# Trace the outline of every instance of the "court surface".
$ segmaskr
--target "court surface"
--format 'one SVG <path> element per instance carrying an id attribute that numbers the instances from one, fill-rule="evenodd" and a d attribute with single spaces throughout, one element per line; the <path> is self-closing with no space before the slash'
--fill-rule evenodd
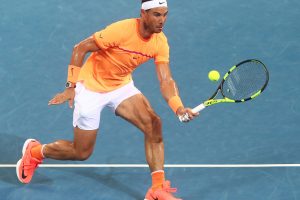
<path id="1" fill-rule="evenodd" d="M 208 97 L 217 85 L 208 80 L 207 73 L 212 69 L 219 70 L 223 75 L 229 67 L 245 59 L 254 58 L 262 60 L 268 67 L 270 72 L 270 83 L 264 94 L 253 101 L 244 104 L 232 105 L 220 105 L 205 109 L 199 118 L 187 124 L 180 124 L 161 96 L 153 62 L 143 65 L 134 72 L 135 85 L 143 92 L 162 119 L 167 163 L 172 166 L 165 169 L 167 177 L 178 190 L 178 196 L 186 200 L 300 200 L 300 146 L 300 106 L 298 102 L 300 98 L 300 45 L 300 2 L 295 0 L 253 1 L 223 0 L 216 1 L 202 0 L 189 1 L 169 1 L 169 17 L 164 31 L 168 38 L 171 49 L 171 65 L 173 76 L 179 87 L 181 96 L 185 104 L 192 107 Z M 31 0 L 9 1 L 1 0 L 0 9 L 0 112 L 0 196 L 1 200 L 73 199 L 97 200 L 101 199 L 118 200 L 142 200 L 150 184 L 149 171 L 146 167 L 137 167 L 145 164 L 143 141 L 143 136 L 137 129 L 113 114 L 109 109 L 105 109 L 101 118 L 101 126 L 94 153 L 90 159 L 84 162 L 65 162 L 46 160 L 44 164 L 52 166 L 38 168 L 31 184 L 23 185 L 18 182 L 13 166 L 21 155 L 21 148 L 26 138 L 37 138 L 43 143 L 48 143 L 58 139 L 72 139 L 72 110 L 66 105 L 47 107 L 48 100 L 55 94 L 64 89 L 68 65 L 73 46 L 96 31 L 115 21 L 139 16 L 140 2 L 116 0 L 106 1 L 45 1 Z M 58 164 L 121 164 L 130 164 L 130 167 L 52 167 Z M 174 165 L 187 165 L 176 169 Z M 188 168 L 193 164 L 198 164 L 198 167 Z M 284 164 L 295 164 L 290 167 Z"/>

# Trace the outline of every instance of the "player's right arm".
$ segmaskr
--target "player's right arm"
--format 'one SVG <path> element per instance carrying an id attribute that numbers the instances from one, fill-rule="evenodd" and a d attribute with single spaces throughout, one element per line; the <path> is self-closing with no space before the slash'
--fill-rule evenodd
<path id="1" fill-rule="evenodd" d="M 70 66 L 81 68 L 83 64 L 85 56 L 90 52 L 100 51 L 100 47 L 97 44 L 92 36 L 82 41 L 76 45 L 74 46 L 70 63 L 69 67 L 70 69 Z M 75 95 L 75 92 L 74 87 L 69 87 L 71 88 L 67 88 L 62 92 L 57 94 L 49 101 L 48 105 L 55 105 L 64 103 L 65 101 L 69 101 L 69 105 L 71 109 L 72 108 Z"/>

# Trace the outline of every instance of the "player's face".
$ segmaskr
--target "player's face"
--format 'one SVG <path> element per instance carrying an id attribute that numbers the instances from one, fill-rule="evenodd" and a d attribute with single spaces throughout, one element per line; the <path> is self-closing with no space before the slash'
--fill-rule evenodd
<path id="1" fill-rule="evenodd" d="M 160 7 L 158 8 L 154 8 L 147 11 L 142 12 L 142 16 L 144 20 L 145 26 L 148 30 L 149 31 L 153 33 L 160 33 L 162 30 L 166 21 L 168 12 L 168 8 L 164 7 Z"/>

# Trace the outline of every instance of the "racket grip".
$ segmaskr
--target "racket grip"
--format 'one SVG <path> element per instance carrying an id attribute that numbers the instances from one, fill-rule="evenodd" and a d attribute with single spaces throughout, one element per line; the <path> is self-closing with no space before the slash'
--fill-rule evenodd
<path id="1" fill-rule="evenodd" d="M 203 103 L 199 105 L 192 109 L 192 112 L 195 113 L 196 113 L 204 109 L 205 107 L 205 106 Z M 189 117 L 187 113 L 186 114 L 182 116 L 178 116 L 180 122 L 184 122 L 189 120 Z"/>
<path id="2" fill-rule="evenodd" d="M 204 109 L 205 107 L 206 109 L 206 107 L 203 103 L 199 105 L 192 109 L 192 112 L 195 113 L 196 113 Z"/>

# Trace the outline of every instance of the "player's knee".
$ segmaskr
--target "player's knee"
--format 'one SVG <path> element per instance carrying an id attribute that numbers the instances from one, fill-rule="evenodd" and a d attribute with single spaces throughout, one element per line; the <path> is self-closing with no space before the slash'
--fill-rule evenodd
<path id="1" fill-rule="evenodd" d="M 81 161 L 87 160 L 92 154 L 92 151 L 77 151 L 76 154 L 76 160 Z"/>
<path id="2" fill-rule="evenodd" d="M 161 128 L 161 121 L 160 117 L 155 114 L 151 114 L 151 115 L 145 117 L 143 121 L 144 121 L 145 132 L 151 132 L 153 131 Z"/>
<path id="3" fill-rule="evenodd" d="M 161 133 L 155 133 L 151 135 L 152 136 L 147 138 L 152 142 L 150 143 L 162 143 L 163 142 L 163 138 Z"/>
<path id="4" fill-rule="evenodd" d="M 160 117 L 158 115 L 154 115 L 152 118 L 152 126 L 154 131 L 157 132 L 159 130 L 161 130 L 162 123 Z"/>
<path id="5" fill-rule="evenodd" d="M 145 129 L 144 133 L 146 134 L 147 138 L 151 139 L 154 142 L 161 142 L 162 140 L 162 134 L 161 127 L 162 125 L 160 117 L 156 115 L 151 115 L 147 120 L 146 124 L 145 125 Z"/>

